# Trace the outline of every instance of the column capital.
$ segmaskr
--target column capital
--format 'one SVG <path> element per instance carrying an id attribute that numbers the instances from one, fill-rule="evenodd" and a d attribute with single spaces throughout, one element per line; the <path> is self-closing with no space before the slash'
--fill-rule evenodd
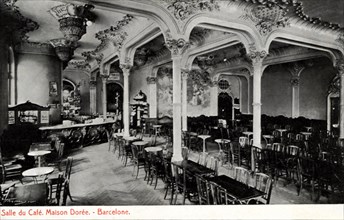
<path id="1" fill-rule="evenodd" d="M 146 78 L 147 84 L 156 84 L 157 78 L 152 76 L 149 76 Z"/>
<path id="2" fill-rule="evenodd" d="M 184 52 L 190 47 L 190 43 L 185 40 L 182 38 L 177 39 L 167 38 L 166 41 L 165 46 L 171 51 L 172 55 L 172 57 L 176 56 L 177 57 L 183 55 Z"/>
<path id="3" fill-rule="evenodd" d="M 96 88 L 97 84 L 97 81 L 95 81 L 91 80 L 89 83 L 90 89 L 92 89 Z"/>
<path id="4" fill-rule="evenodd" d="M 248 58 L 252 61 L 253 66 L 255 66 L 257 64 L 262 64 L 262 63 L 264 59 L 267 55 L 267 52 L 264 50 L 257 50 L 255 45 L 253 44 L 251 44 L 249 48 L 249 53 L 247 53 Z"/>
<path id="5" fill-rule="evenodd" d="M 290 82 L 293 87 L 295 87 L 299 86 L 299 82 L 300 78 L 299 76 L 293 76 L 290 81 Z"/>
<path id="6" fill-rule="evenodd" d="M 182 69 L 181 71 L 181 75 L 183 80 L 187 80 L 189 75 L 189 73 L 190 71 L 186 69 Z"/>
<path id="7" fill-rule="evenodd" d="M 130 72 L 130 70 L 132 67 L 132 65 L 125 63 L 124 64 L 120 64 L 120 68 L 121 68 L 123 72 L 123 76 L 126 77 L 124 76 L 129 76 Z"/>
<path id="8" fill-rule="evenodd" d="M 302 64 L 298 62 L 295 62 L 290 65 L 288 67 L 289 72 L 292 74 L 293 78 L 295 77 L 299 77 L 301 73 L 305 68 L 306 67 Z"/>
<path id="9" fill-rule="evenodd" d="M 105 82 L 106 83 L 108 78 L 110 77 L 107 75 L 100 75 L 101 78 L 103 83 Z"/>

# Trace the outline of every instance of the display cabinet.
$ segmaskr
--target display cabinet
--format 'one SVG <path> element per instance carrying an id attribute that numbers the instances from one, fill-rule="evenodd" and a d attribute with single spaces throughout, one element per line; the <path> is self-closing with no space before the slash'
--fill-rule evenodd
<path id="1" fill-rule="evenodd" d="M 19 104 L 15 106 L 11 107 L 8 108 L 8 123 L 9 125 L 13 124 L 17 125 L 21 124 L 25 124 L 29 123 L 37 125 L 48 125 L 50 120 L 49 117 L 49 107 L 46 107 L 35 104 L 28 101 L 25 103 Z"/>

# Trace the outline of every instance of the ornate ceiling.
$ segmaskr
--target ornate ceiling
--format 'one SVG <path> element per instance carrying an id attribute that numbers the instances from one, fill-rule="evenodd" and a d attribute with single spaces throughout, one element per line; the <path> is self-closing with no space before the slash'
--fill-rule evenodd
<path id="1" fill-rule="evenodd" d="M 51 43 L 54 47 L 64 45 L 72 46 L 75 51 L 71 58 L 65 55 L 64 59 L 69 60 L 69 68 L 90 69 L 91 66 L 96 66 L 110 54 L 116 53 L 116 49 L 121 49 L 122 44 L 128 37 L 139 36 L 146 29 L 156 21 L 134 14 L 130 14 L 130 10 L 115 10 L 104 5 L 115 3 L 110 1 L 92 1 L 95 5 L 99 4 L 104 6 L 91 8 L 96 18 L 92 25 L 86 27 L 86 33 L 76 42 L 70 43 L 58 40 L 64 37 L 60 29 L 59 20 L 50 13 L 51 9 L 59 6 L 73 3 L 78 6 L 83 6 L 91 1 L 42 0 L 4 0 L 0 7 L 1 11 L 0 27 L 4 30 L 9 27 L 19 30 L 25 30 L 19 35 L 27 41 L 41 43 Z M 342 28 L 344 24 L 344 0 L 307 0 L 303 1 L 289 0 L 230 0 L 226 2 L 247 2 L 259 5 L 253 10 L 247 11 L 239 17 L 243 20 L 248 20 L 255 23 L 259 32 L 262 36 L 275 28 L 289 26 L 289 21 L 286 17 L 287 14 L 293 13 L 300 17 L 305 22 L 322 25 L 332 29 L 338 28 L 337 22 Z M 222 1 L 198 0 L 191 3 L 184 0 L 156 0 L 155 2 L 161 4 L 180 22 L 193 15 L 196 11 L 207 12 L 211 11 L 216 13 L 219 9 L 219 4 L 224 5 Z M 141 66 L 170 54 L 170 51 L 166 49 L 166 45 L 162 33 L 161 33 L 137 48 L 134 58 L 134 65 Z M 199 55 L 193 63 L 203 66 L 208 62 L 214 64 L 219 63 L 245 55 L 244 46 L 237 44 L 231 47 L 223 48 Z M 191 47 L 195 48 L 207 42 L 228 37 L 221 31 L 210 30 L 206 28 L 196 27 L 191 32 L 190 39 Z M 269 50 L 272 52 L 287 46 L 285 43 L 273 42 Z M 21 13 L 12 13 L 14 9 Z M 66 51 L 61 47 L 59 51 Z M 262 7 L 269 4 L 268 8 Z M 314 17 L 322 17 L 320 19 Z M 302 5 L 297 2 L 302 2 Z"/>

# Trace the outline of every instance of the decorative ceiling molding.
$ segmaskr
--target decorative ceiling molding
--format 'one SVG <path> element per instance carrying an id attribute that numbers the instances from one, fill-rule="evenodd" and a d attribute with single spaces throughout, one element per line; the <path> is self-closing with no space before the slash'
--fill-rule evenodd
<path id="1" fill-rule="evenodd" d="M 194 28 L 191 33 L 190 36 L 190 43 L 193 45 L 199 45 L 203 44 L 207 37 L 209 36 L 212 31 L 212 30 L 204 28 Z"/>
<path id="2" fill-rule="evenodd" d="M 20 13 L 19 8 L 15 4 L 17 0 L 4 0 L 0 2 L 0 31 L 1 35 L 6 37 L 6 39 L 1 39 L 4 40 L 10 41 L 15 44 L 21 41 L 27 41 L 28 39 L 27 33 L 38 29 L 39 27 L 38 23 L 30 19 L 26 18 Z"/>
<path id="3" fill-rule="evenodd" d="M 302 24 L 310 25 L 312 28 L 316 28 L 332 30 L 344 30 L 339 25 L 330 22 L 322 21 L 321 18 L 311 17 L 305 14 L 304 11 L 302 2 L 298 2 L 297 0 L 230 0 L 233 2 L 240 2 L 241 4 L 254 5 L 258 5 L 255 7 L 261 7 L 270 8 L 273 12 L 273 9 L 278 10 L 279 7 L 282 11 L 277 14 L 282 13 L 283 17 L 297 17 L 302 21 L 307 23 Z M 262 23 L 263 26 L 261 32 L 262 30 L 264 34 L 264 29 L 269 29 L 266 27 L 264 27 L 266 24 Z M 255 9 L 251 9 L 252 11 L 248 11 L 248 17 L 251 15 L 249 14 Z M 260 26 L 260 22 L 256 25 Z M 279 25 L 283 25 L 284 21 Z M 267 25 L 269 25 L 268 21 Z"/>
<path id="4" fill-rule="evenodd" d="M 127 25 L 133 20 L 134 16 L 128 14 L 124 16 L 122 20 L 118 21 L 115 25 L 116 26 L 111 26 L 110 28 L 97 32 L 95 35 L 96 38 L 102 42 L 96 47 L 95 52 L 98 52 L 102 50 L 106 47 L 108 41 L 111 41 L 115 47 L 120 50 L 123 45 L 124 40 L 125 40 L 128 35 L 127 32 L 120 30 L 125 26 Z"/>
<path id="5" fill-rule="evenodd" d="M 167 3 L 167 8 L 174 16 L 177 20 L 183 21 L 187 19 L 190 16 L 198 12 L 208 11 L 210 12 L 215 10 L 219 10 L 220 8 L 216 0 L 191 0 L 193 1 L 187 0 L 160 0 L 162 1 L 166 3 Z"/>
<path id="6" fill-rule="evenodd" d="M 341 49 L 342 47 L 344 51 L 344 32 L 340 32 L 342 33 L 339 33 L 337 38 L 336 41 L 337 42 L 341 45 Z"/>
<path id="7" fill-rule="evenodd" d="M 28 41 L 24 41 L 15 46 L 15 51 L 19 52 L 20 53 L 25 53 L 40 54 L 56 56 L 55 50 L 54 49 L 52 45 L 48 43 L 34 42 Z"/>
<path id="8" fill-rule="evenodd" d="M 93 59 L 96 60 L 96 61 L 99 66 L 104 57 L 104 54 L 102 53 L 97 53 L 93 51 L 86 51 L 81 54 L 81 55 L 86 58 L 86 62 L 91 62 Z"/>
<path id="9" fill-rule="evenodd" d="M 260 35 L 265 36 L 272 32 L 274 30 L 279 28 L 283 28 L 290 25 L 289 18 L 285 15 L 287 15 L 287 9 L 281 7 L 277 5 L 275 5 L 271 7 L 269 7 L 265 5 L 260 5 L 250 9 L 252 8 L 246 8 L 245 11 L 247 13 L 239 17 L 245 20 L 250 20 L 255 23 L 255 25 L 258 30 L 260 34 Z"/>

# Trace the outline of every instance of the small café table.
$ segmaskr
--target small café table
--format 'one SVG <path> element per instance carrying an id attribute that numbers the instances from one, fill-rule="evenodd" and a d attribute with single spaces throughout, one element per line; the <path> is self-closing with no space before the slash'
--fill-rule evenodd
<path id="1" fill-rule="evenodd" d="M 205 141 L 206 139 L 212 137 L 209 135 L 198 135 L 197 137 L 201 138 L 203 141 L 203 152 L 206 152 L 205 147 L 206 149 L 206 142 Z"/>
<path id="2" fill-rule="evenodd" d="M 245 132 L 241 132 L 248 137 L 250 140 L 250 136 L 253 135 L 253 132 L 247 131 Z"/>
<path id="3" fill-rule="evenodd" d="M 274 136 L 272 135 L 263 135 L 264 140 L 265 138 L 266 144 L 272 144 Z"/>
<path id="4" fill-rule="evenodd" d="M 119 137 L 123 137 L 124 133 L 122 132 L 116 132 L 118 133 L 113 133 L 113 137 L 115 138 Z"/>
<path id="5" fill-rule="evenodd" d="M 145 151 L 153 153 L 156 153 L 163 150 L 162 147 L 148 147 L 144 149 L 146 150 Z"/>
<path id="6" fill-rule="evenodd" d="M 219 149 L 220 154 L 222 151 L 223 145 L 226 144 L 227 144 L 231 142 L 229 139 L 217 139 L 213 140 L 217 143 L 218 143 Z"/>
<path id="7" fill-rule="evenodd" d="M 33 156 L 38 158 L 38 167 L 41 167 L 41 156 L 43 156 L 47 154 L 50 154 L 51 152 L 52 151 L 44 150 L 39 150 L 35 151 L 31 151 L 29 152 L 28 153 L 29 156 Z"/>
<path id="8" fill-rule="evenodd" d="M 308 129 L 307 130 L 307 132 L 310 132 L 313 128 L 309 126 L 308 128 L 308 126 L 304 128 Z"/>
<path id="9" fill-rule="evenodd" d="M 19 186 L 11 187 L 8 192 L 8 193 L 5 198 L 5 204 L 22 205 L 45 205 L 47 204 L 48 192 L 48 184 L 46 183 L 40 183 L 36 184 L 32 184 Z"/>
<path id="10" fill-rule="evenodd" d="M 305 140 L 306 140 L 310 139 L 309 138 L 312 134 L 312 132 L 300 132 L 303 136 L 304 134 Z"/>
<path id="11" fill-rule="evenodd" d="M 258 198 L 265 195 L 266 193 L 254 188 L 247 185 L 229 177 L 225 175 L 219 175 L 221 176 L 217 176 L 205 177 L 207 180 L 217 184 L 224 188 L 230 196 L 242 202 L 245 202 L 250 199 Z"/>
<path id="12" fill-rule="evenodd" d="M 37 167 L 35 168 L 29 169 L 24 171 L 22 174 L 25 177 L 33 177 L 35 182 L 37 182 L 37 177 L 42 176 L 46 176 L 50 174 L 54 171 L 54 168 L 52 167 Z"/>
<path id="13" fill-rule="evenodd" d="M 288 131 L 286 130 L 288 129 L 275 129 L 280 132 L 280 136 L 282 137 L 284 132 Z"/>

